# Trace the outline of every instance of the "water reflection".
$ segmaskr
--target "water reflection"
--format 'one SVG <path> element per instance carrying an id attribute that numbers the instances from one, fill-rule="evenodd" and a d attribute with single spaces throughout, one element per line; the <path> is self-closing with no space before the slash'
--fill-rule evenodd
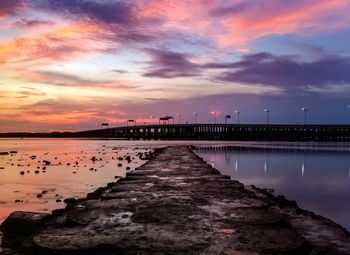
<path id="1" fill-rule="evenodd" d="M 277 148 L 270 147 L 248 148 L 244 146 L 237 146 L 233 147 L 228 147 L 224 150 L 217 149 L 211 150 L 201 149 L 196 152 L 209 162 L 213 160 L 216 167 L 223 173 L 246 184 L 253 184 L 261 188 L 274 189 L 276 195 L 281 194 L 292 200 L 296 200 L 301 207 L 315 212 L 330 218 L 346 227 L 350 229 L 350 192 L 350 152 L 347 150 L 337 150 L 330 147 L 329 150 Z"/>
<path id="2" fill-rule="evenodd" d="M 77 198 L 86 196 L 86 193 L 94 191 L 95 189 L 124 176 L 127 171 L 131 170 L 145 162 L 138 157 L 137 153 L 146 152 L 152 146 L 134 148 L 133 146 L 121 146 L 114 141 L 68 140 L 70 139 L 60 140 L 49 139 L 43 140 L 36 140 L 10 141 L 0 140 L 0 152 L 14 151 L 8 155 L 0 155 L 0 224 L 12 211 L 25 211 L 48 212 L 57 208 L 61 208 L 65 206 L 63 202 L 65 198 L 73 197 Z M 126 160 L 127 155 L 130 159 Z"/>

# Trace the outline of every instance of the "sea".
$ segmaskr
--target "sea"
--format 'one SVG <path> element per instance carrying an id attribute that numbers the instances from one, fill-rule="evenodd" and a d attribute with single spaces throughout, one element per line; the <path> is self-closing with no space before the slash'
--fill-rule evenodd
<path id="1" fill-rule="evenodd" d="M 247 142 L 233 141 L 181 141 L 94 139 L 50 139 L 46 138 L 36 139 L 32 138 L 14 139 L 0 139 L 0 152 L 11 152 L 6 155 L 0 155 L 0 224 L 11 212 L 20 211 L 50 212 L 55 209 L 64 208 L 66 198 L 83 198 L 89 193 L 122 177 L 128 172 L 145 163 L 139 156 L 150 151 L 154 148 L 177 145 L 194 145 L 197 154 L 224 174 L 247 185 L 252 185 L 269 190 L 275 195 L 282 195 L 291 200 L 295 200 L 301 208 L 312 211 L 328 218 L 350 230 L 350 143 Z M 130 160 L 124 160 L 129 156 Z"/>

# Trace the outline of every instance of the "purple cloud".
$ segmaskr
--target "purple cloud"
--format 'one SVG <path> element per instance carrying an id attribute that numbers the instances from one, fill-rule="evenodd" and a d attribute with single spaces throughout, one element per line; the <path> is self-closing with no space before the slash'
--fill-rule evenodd
<path id="1" fill-rule="evenodd" d="M 250 1 L 252 2 L 240 2 L 231 4 L 227 6 L 219 6 L 213 9 L 210 13 L 211 15 L 215 17 L 219 17 L 227 15 L 233 15 L 238 14 L 246 10 L 250 7 L 254 5 L 254 1 Z"/>
<path id="2" fill-rule="evenodd" d="M 38 7 L 42 9 L 47 10 L 52 13 L 57 13 L 58 15 L 65 16 L 70 19 L 76 19 L 98 23 L 105 23 L 110 25 L 117 24 L 128 24 L 132 23 L 133 18 L 132 9 L 130 4 L 124 1 L 101 1 L 79 0 L 32 0 L 34 4 Z"/>
<path id="3" fill-rule="evenodd" d="M 25 0 L 0 0 L 0 17 L 3 16 L 11 16 L 15 15 L 21 10 L 26 7 L 28 2 Z"/>
<path id="4" fill-rule="evenodd" d="M 151 49 L 147 49 L 146 52 L 151 56 L 152 60 L 148 62 L 150 65 L 149 70 L 142 76 L 148 77 L 167 78 L 167 79 L 171 78 L 186 77 L 197 76 L 200 70 L 198 66 L 188 60 L 188 55 L 180 53 L 172 52 L 167 50 Z"/>
<path id="5" fill-rule="evenodd" d="M 21 20 L 14 23 L 14 27 L 15 26 L 19 28 L 29 28 L 39 26 L 53 25 L 54 23 L 51 21 L 44 20 L 30 19 L 31 20 L 24 19 L 22 18 Z"/>
<path id="6" fill-rule="evenodd" d="M 212 63 L 204 65 L 205 68 L 219 68 L 232 69 L 219 75 L 219 80 L 230 82 L 239 82 L 251 84 L 260 84 L 273 85 L 292 88 L 298 88 L 310 85 L 317 86 L 330 83 L 335 84 L 339 84 L 350 83 L 350 59 L 345 57 L 335 56 L 325 56 L 317 60 L 310 62 L 302 61 L 290 56 L 276 56 L 266 53 L 259 53 L 245 56 L 241 61 L 233 63 L 221 64 Z"/>

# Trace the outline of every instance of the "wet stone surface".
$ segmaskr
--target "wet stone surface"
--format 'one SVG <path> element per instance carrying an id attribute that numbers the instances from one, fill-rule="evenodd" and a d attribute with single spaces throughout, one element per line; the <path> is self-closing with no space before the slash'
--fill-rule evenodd
<path id="1" fill-rule="evenodd" d="M 69 202 L 65 210 L 56 211 L 54 215 L 36 215 L 28 213 L 12 214 L 1 227 L 4 233 L 3 254 L 78 254 L 311 254 L 350 254 L 350 236 L 342 227 L 324 218 L 302 210 L 292 204 L 284 203 L 267 192 L 251 187 L 247 187 L 220 174 L 186 147 L 167 147 L 159 152 L 155 158 L 131 172 L 117 182 L 95 191 L 86 198 Z M 20 232 L 16 223 L 22 221 L 36 228 L 24 233 Z M 23 241 L 20 245 L 17 241 L 19 235 Z"/>

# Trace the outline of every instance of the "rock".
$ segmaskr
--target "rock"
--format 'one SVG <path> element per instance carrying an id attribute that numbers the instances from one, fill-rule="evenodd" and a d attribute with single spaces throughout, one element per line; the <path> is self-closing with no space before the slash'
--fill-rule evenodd
<path id="1" fill-rule="evenodd" d="M 56 199 L 57 204 L 58 203 L 62 202 L 62 200 L 60 199 Z"/>
<path id="2" fill-rule="evenodd" d="M 39 174 L 41 172 L 37 170 L 36 169 L 35 174 Z"/>
<path id="3" fill-rule="evenodd" d="M 38 198 L 42 198 L 42 194 L 37 194 L 36 198 L 37 197 Z"/>
<path id="4" fill-rule="evenodd" d="M 20 174 L 23 175 L 26 173 L 23 171 L 21 171 Z"/>
<path id="5" fill-rule="evenodd" d="M 91 161 L 95 162 L 96 160 L 97 162 L 97 159 L 94 155 L 91 159 Z"/>
<path id="6" fill-rule="evenodd" d="M 43 163 L 46 165 L 50 165 L 51 163 L 51 162 L 47 160 L 43 160 Z"/>
<path id="7" fill-rule="evenodd" d="M 30 159 L 34 159 L 32 160 L 36 159 L 36 155 L 32 155 L 31 157 L 30 155 Z"/>
<path id="8" fill-rule="evenodd" d="M 4 234 L 5 238 L 10 237 L 16 237 L 27 234 L 27 233 L 34 232 L 38 229 L 42 222 L 48 215 L 48 214 L 41 213 L 25 212 L 18 211 L 10 214 L 2 224 L 1 223 L 0 229 Z"/>
<path id="9" fill-rule="evenodd" d="M 8 153 L 13 154 L 17 154 L 17 151 L 11 151 Z"/>
<path id="10" fill-rule="evenodd" d="M 8 155 L 10 153 L 6 152 L 0 152 L 0 155 Z"/>
<path id="11" fill-rule="evenodd" d="M 118 163 L 118 167 L 121 167 L 122 165 L 122 163 Z"/>
<path id="12" fill-rule="evenodd" d="M 74 198 L 67 198 L 63 200 L 64 203 L 69 204 L 75 203 L 77 200 Z"/>
<path id="13" fill-rule="evenodd" d="M 126 170 L 130 170 L 131 169 L 128 165 L 126 168 Z"/>
<path id="14" fill-rule="evenodd" d="M 296 202 L 297 201 L 291 200 L 289 200 L 284 197 L 285 196 L 279 195 L 276 198 L 276 199 L 279 203 L 279 204 L 283 206 L 290 207 L 298 208 L 298 206 Z"/>

